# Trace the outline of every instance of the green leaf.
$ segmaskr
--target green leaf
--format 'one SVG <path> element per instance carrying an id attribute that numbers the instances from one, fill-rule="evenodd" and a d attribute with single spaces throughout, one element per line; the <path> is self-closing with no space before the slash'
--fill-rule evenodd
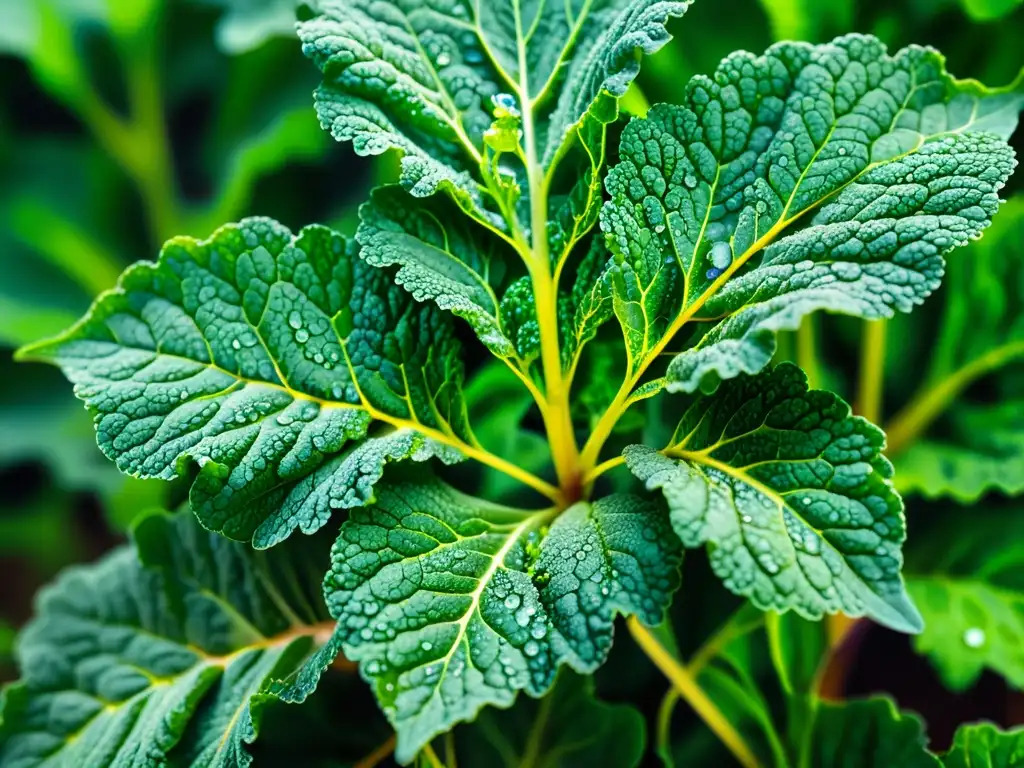
<path id="1" fill-rule="evenodd" d="M 387 186 L 374 189 L 369 202 L 360 207 L 360 223 L 357 239 L 361 247 L 360 256 L 375 267 L 400 266 L 395 280 L 411 292 L 417 301 L 434 301 L 439 307 L 465 319 L 485 345 L 498 357 L 512 357 L 516 352 L 515 345 L 503 323 L 493 285 L 499 286 L 507 264 L 515 255 L 508 246 L 483 227 L 466 218 L 450 200 L 437 196 L 427 199 L 417 199 L 398 186 Z"/>
<path id="2" fill-rule="evenodd" d="M 946 768 L 1013 768 L 1024 764 L 1024 729 L 1018 728 L 1008 731 L 1004 731 L 989 723 L 962 725 L 956 732 L 952 749 L 942 757 L 942 765 Z"/>
<path id="3" fill-rule="evenodd" d="M 481 208 L 480 196 L 472 181 L 484 157 L 484 138 L 500 105 L 510 100 L 518 111 L 529 110 L 529 151 L 547 169 L 565 154 L 595 101 L 605 94 L 621 97 L 639 70 L 639 54 L 651 54 L 670 39 L 664 27 L 669 17 L 681 15 L 689 4 L 684 0 L 571 0 L 567 3 L 520 4 L 506 0 L 478 4 L 462 0 L 447 4 L 426 0 L 381 3 L 368 0 L 319 0 L 309 18 L 298 26 L 305 53 L 324 71 L 324 80 L 315 97 L 322 125 L 339 140 L 352 141 L 358 154 L 375 155 L 394 148 L 404 153 L 402 183 L 416 196 L 426 196 L 443 187 L 467 208 Z"/>
<path id="4" fill-rule="evenodd" d="M 1024 688 L 1024 571 L 1024 554 L 1019 547 L 1019 537 L 1024 534 L 1024 521 L 1018 508 L 999 512 L 973 510 L 967 526 L 963 514 L 953 514 L 945 524 L 933 524 L 914 550 L 908 568 L 908 589 L 925 620 L 925 629 L 914 641 L 915 649 L 931 659 L 946 686 L 955 691 L 968 690 L 986 667 L 1004 676 L 1012 687 Z"/>
<path id="5" fill-rule="evenodd" d="M 1024 361 L 1024 197 L 1015 197 L 1005 204 L 986 236 L 949 261 L 943 295 L 944 303 L 928 371 L 918 391 L 889 425 L 898 489 L 931 497 L 950 496 L 964 502 L 973 502 L 991 488 L 1013 495 L 1024 491 L 1024 396 L 1017 380 L 1011 377 L 1011 367 Z M 974 383 L 990 380 L 1002 396 L 993 401 L 990 391 L 976 398 L 969 389 Z"/>
<path id="6" fill-rule="evenodd" d="M 225 53 L 231 55 L 241 54 L 259 47 L 274 37 L 290 37 L 294 34 L 297 0 L 204 0 L 209 4 L 222 7 L 223 13 L 216 27 L 216 39 L 218 47 Z"/>
<path id="7" fill-rule="evenodd" d="M 122 471 L 136 476 L 174 479 L 193 461 L 201 467 L 189 499 L 206 528 L 265 547 L 278 542 L 299 526 L 308 534 L 326 522 L 330 510 L 368 501 L 385 462 L 401 458 L 457 460 L 466 442 L 459 348 L 447 318 L 432 307 L 415 303 L 386 273 L 363 264 L 343 237 L 323 227 L 308 227 L 296 236 L 270 219 L 255 218 L 221 228 L 207 242 L 178 237 L 165 246 L 157 263 L 139 263 L 123 273 L 117 288 L 103 295 L 80 323 L 61 336 L 19 351 L 22 358 L 59 364 L 93 414 L 100 447 Z"/>
<path id="8" fill-rule="evenodd" d="M 669 363 L 667 386 L 670 391 L 709 390 L 721 379 L 762 370 L 775 351 L 777 331 L 796 329 L 803 317 L 817 309 L 875 319 L 910 310 L 938 286 L 943 267 L 942 254 L 978 235 L 998 208 L 998 194 L 1015 164 L 1007 141 L 1024 101 L 1024 83 L 1005 89 L 990 90 L 973 81 L 956 81 L 944 72 L 942 56 L 932 50 L 909 46 L 890 58 L 876 38 L 852 34 L 825 45 L 776 44 L 762 58 L 740 52 L 727 57 L 713 77 L 698 76 L 689 81 L 681 106 L 660 105 L 628 125 L 621 140 L 621 162 L 610 171 L 601 222 L 617 265 L 612 274 L 616 313 L 623 327 L 631 376 L 636 382 L 677 331 L 691 321 L 704 320 L 690 347 Z"/>
<path id="9" fill-rule="evenodd" d="M 636 614 L 647 624 L 659 623 L 677 582 L 680 551 L 663 512 L 653 504 L 625 495 L 577 504 L 550 523 L 551 513 L 527 512 L 472 498 L 430 479 L 382 486 L 376 506 L 353 510 L 334 547 L 332 568 L 324 583 L 330 613 L 338 619 L 345 656 L 359 663 L 398 734 L 397 759 L 408 762 L 429 739 L 472 717 L 484 706 L 510 707 L 520 689 L 539 697 L 549 689 L 560 664 L 586 674 L 600 666 L 611 647 L 614 614 Z"/>
<path id="10" fill-rule="evenodd" d="M 936 768 L 941 765 L 936 758 L 926 751 L 926 738 L 921 720 L 915 715 L 900 712 L 890 700 L 884 697 L 840 703 L 822 702 L 819 708 L 808 765 L 824 768 L 875 768 L 879 766 L 899 766 L 903 768 Z"/>
<path id="11" fill-rule="evenodd" d="M 576 269 L 576 275 L 571 294 L 571 304 L 572 318 L 570 324 L 571 331 L 563 341 L 562 350 L 564 366 L 569 369 L 574 369 L 584 346 L 595 338 L 600 327 L 612 317 L 613 312 L 611 287 L 607 278 L 608 252 L 600 238 L 594 238 L 590 248 Z"/>
<path id="12" fill-rule="evenodd" d="M 122 766 L 177 764 L 231 768 L 252 763 L 245 746 L 255 741 L 270 681 L 291 674 L 333 625 L 308 607 L 316 597 L 316 561 L 326 562 L 326 541 L 307 538 L 264 555 L 202 530 L 190 514 L 158 515 L 143 518 L 133 533 L 138 553 L 123 547 L 94 565 L 69 569 L 38 597 L 37 616 L 24 630 L 17 645 L 23 680 L 4 690 L 0 731 L 0 764 L 14 768 L 49 765 Z"/>
<path id="13" fill-rule="evenodd" d="M 1022 0 L 961 0 L 961 4 L 969 16 L 976 21 L 991 21 L 1008 15 L 1021 5 Z"/>
<path id="14" fill-rule="evenodd" d="M 473 724 L 455 732 L 459 751 L 470 754 L 470 765 L 526 765 L 538 768 L 589 768 L 596 765 L 624 768 L 640 765 L 645 750 L 646 730 L 643 716 L 631 706 L 623 704 L 608 704 L 595 697 L 593 679 L 565 671 L 559 674 L 551 691 L 541 701 L 522 698 L 506 713 L 487 708 L 479 714 Z"/>
<path id="15" fill-rule="evenodd" d="M 905 592 L 900 573 L 905 532 L 902 501 L 890 484 L 891 467 L 881 454 L 884 433 L 862 418 L 851 416 L 849 406 L 831 392 L 808 391 L 806 376 L 792 364 L 782 364 L 771 370 L 726 382 L 716 394 L 697 397 L 687 409 L 668 447 L 661 451 L 637 444 L 625 449 L 626 465 L 651 490 L 660 490 L 668 501 L 673 528 L 687 548 L 707 545 L 712 568 L 732 592 L 748 597 L 762 610 L 792 611 L 814 620 L 835 612 L 868 617 L 905 633 L 921 631 L 921 618 Z"/>

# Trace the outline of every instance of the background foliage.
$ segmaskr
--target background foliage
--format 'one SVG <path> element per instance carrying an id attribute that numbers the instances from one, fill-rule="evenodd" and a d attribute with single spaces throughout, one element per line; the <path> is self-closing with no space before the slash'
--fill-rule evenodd
<path id="1" fill-rule="evenodd" d="M 90 561 L 119 544 L 137 513 L 182 502 L 187 485 L 127 479 L 99 454 L 88 417 L 56 369 L 12 364 L 12 349 L 67 327 L 129 262 L 150 257 L 170 235 L 208 236 L 218 224 L 252 214 L 271 216 L 294 230 L 319 221 L 350 235 L 371 186 L 398 178 L 395 158 L 361 159 L 319 130 L 309 97 L 320 78 L 291 35 L 291 0 L 45 0 L 0 2 L 0 443 L 0 676 L 14 678 L 10 655 L 13 632 L 32 614 L 32 595 L 65 564 Z M 884 338 L 854 321 L 818 316 L 783 341 L 778 357 L 797 360 L 816 384 L 836 391 L 885 428 L 908 516 L 907 573 L 909 588 L 930 628 L 914 640 L 866 623 L 855 629 L 825 687 L 834 694 L 890 693 L 903 709 L 923 715 L 933 747 L 948 748 L 958 723 L 985 717 L 1003 725 L 1024 723 L 1024 544 L 1021 520 L 1024 465 L 1024 178 L 1019 171 L 1003 194 L 1009 200 L 984 239 L 953 255 L 942 289 L 914 314 L 889 321 Z M 700 0 L 671 28 L 676 41 L 648 61 L 626 103 L 633 109 L 680 98 L 681 84 L 736 49 L 760 52 L 776 39 L 823 41 L 850 30 L 876 34 L 893 50 L 910 43 L 932 44 L 945 54 L 950 72 L 995 86 L 1011 82 L 1020 70 L 1024 12 L 1019 0 Z M 779 750 L 758 724 L 773 707 L 770 666 L 782 663 L 789 687 L 808 686 L 819 670 L 800 669 L 801 650 L 765 643 L 774 632 L 747 634 L 760 620 L 714 632 L 737 605 L 699 557 L 690 557 L 672 613 L 683 654 L 720 705 L 767 755 Z M 565 673 L 555 688 L 560 701 L 582 701 L 597 725 L 626 699 L 639 703 L 643 718 L 625 710 L 614 718 L 625 760 L 641 750 L 645 726 L 661 758 L 678 763 L 723 764 L 722 748 L 670 694 L 631 644 L 621 641 L 594 683 L 606 705 L 590 701 L 589 684 Z M 470 361 L 466 394 L 480 440 L 528 470 L 545 464 L 545 441 L 508 433 L 507 422 L 527 419 L 527 396 L 501 367 Z M 527 702 L 510 725 L 488 713 L 475 727 L 455 732 L 461 748 L 512 765 L 540 765 L 557 745 L 530 731 L 537 703 Z M 388 730 L 361 686 L 321 694 L 372 738 L 321 745 L 324 756 L 364 755 Z M 288 723 L 267 717 L 266 755 L 288 752 Z M 475 491 L 494 498 L 509 491 L 507 476 L 476 469 Z M 711 635 L 727 652 L 704 666 L 698 644 Z M 885 365 L 881 391 L 866 393 L 860 381 L 877 365 Z M 658 430 L 657 399 L 640 415 L 649 431 Z M 571 741 L 571 724 L 554 724 L 549 733 Z M 579 408 L 604 394 L 583 390 Z M 1019 131 L 1012 142 L 1020 155 L 1024 139 Z M 500 728 L 504 742 L 483 736 Z"/>

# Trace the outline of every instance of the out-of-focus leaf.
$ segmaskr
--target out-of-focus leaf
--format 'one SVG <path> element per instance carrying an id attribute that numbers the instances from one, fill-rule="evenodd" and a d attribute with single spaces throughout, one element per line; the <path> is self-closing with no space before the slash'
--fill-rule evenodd
<path id="1" fill-rule="evenodd" d="M 951 750 L 942 757 L 942 765 L 946 768 L 1018 768 L 1024 764 L 1024 727 L 1005 731 L 989 723 L 976 723 L 962 726 L 957 730 Z"/>
<path id="2" fill-rule="evenodd" d="M 978 21 L 992 21 L 1005 16 L 1021 6 L 1022 0 L 961 0 L 962 6 L 971 18 Z"/>
<path id="3" fill-rule="evenodd" d="M 22 681 L 6 689 L 0 702 L 0 763 L 21 768 L 49 765 L 139 765 L 141 760 L 227 768 L 245 767 L 252 762 L 245 746 L 256 739 L 271 680 L 290 674 L 334 625 L 309 606 L 317 598 L 317 570 L 308 568 L 310 560 L 320 558 L 326 567 L 326 539 L 300 539 L 271 553 L 260 553 L 202 530 L 190 512 L 175 516 L 160 514 L 143 519 L 133 533 L 137 552 L 126 546 L 96 564 L 68 570 L 39 596 L 37 615 L 17 642 Z"/>
<path id="4" fill-rule="evenodd" d="M 895 483 L 902 492 L 915 492 L 929 497 L 950 496 L 965 502 L 976 500 L 984 491 L 995 488 L 1011 495 L 1024 491 L 1024 390 L 1010 383 L 999 386 L 1007 368 L 1024 360 L 1024 196 L 1015 197 L 1002 206 L 985 236 L 948 260 L 941 324 L 934 340 L 930 369 L 919 391 L 887 427 L 896 470 Z M 990 397 L 981 401 L 971 396 L 970 385 L 987 377 L 995 382 L 999 395 L 993 404 Z"/>
<path id="5" fill-rule="evenodd" d="M 922 721 L 916 715 L 900 712 L 891 700 L 884 697 L 840 703 L 822 702 L 818 710 L 807 764 L 816 768 L 879 768 L 883 766 L 894 768 L 937 768 L 942 764 L 926 750 L 927 742 Z"/>
<path id="6" fill-rule="evenodd" d="M 631 706 L 623 704 L 608 704 L 596 698 L 592 679 L 564 669 L 559 675 L 552 690 L 541 701 L 521 696 L 510 710 L 483 709 L 474 723 L 455 730 L 460 761 L 471 766 L 531 766 L 535 768 L 591 768 L 596 765 L 611 768 L 628 768 L 639 765 L 645 749 L 645 723 L 641 714 Z"/>
<path id="7" fill-rule="evenodd" d="M 550 462 L 550 449 L 547 441 L 541 434 L 522 428 L 524 419 L 533 406 L 533 397 L 502 361 L 492 360 L 474 375 L 464 389 L 464 396 L 474 433 L 483 446 L 531 473 L 540 474 Z M 519 482 L 505 474 L 489 468 L 483 468 L 483 481 L 477 495 L 499 501 L 507 494 L 523 488 Z"/>
<path id="8" fill-rule="evenodd" d="M 201 0 L 207 4 L 222 8 L 223 12 L 216 29 L 216 39 L 218 47 L 227 54 L 234 55 L 246 52 L 258 47 L 273 37 L 294 35 L 297 0 Z"/>
<path id="9" fill-rule="evenodd" d="M 915 650 L 930 657 L 947 687 L 955 691 L 967 690 L 986 668 L 1003 675 L 1011 686 L 1024 689 L 1024 547 L 1024 508 L 998 511 L 959 510 L 947 519 L 933 522 L 925 537 L 911 552 L 907 575 L 908 590 L 921 611 L 925 624 L 924 631 L 914 639 Z"/>
<path id="10" fill-rule="evenodd" d="M 852 26 L 854 11 L 854 0 L 828 0 L 824 3 L 819 0 L 760 0 L 761 5 L 769 20 L 775 41 L 794 40 L 810 42 L 823 42 L 835 34 L 849 30 Z"/>

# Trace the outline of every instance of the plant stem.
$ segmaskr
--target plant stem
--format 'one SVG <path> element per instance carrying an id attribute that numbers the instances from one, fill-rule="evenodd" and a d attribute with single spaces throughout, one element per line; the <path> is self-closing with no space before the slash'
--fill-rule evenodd
<path id="1" fill-rule="evenodd" d="M 393 753 L 396 745 L 396 738 L 393 733 L 388 739 L 372 751 L 372 752 L 355 764 L 353 768 L 374 768 Z"/>
<path id="2" fill-rule="evenodd" d="M 888 453 L 894 454 L 910 445 L 949 405 L 959 395 L 976 379 L 1016 357 L 1024 357 L 1024 340 L 994 348 L 960 368 L 934 385 L 922 387 L 905 407 L 890 420 L 886 426 Z"/>
<path id="3" fill-rule="evenodd" d="M 809 389 L 818 389 L 821 385 L 821 379 L 820 368 L 817 353 L 817 333 L 816 318 L 813 314 L 805 317 L 796 332 L 797 347 L 796 352 L 796 362 L 807 376 Z"/>
<path id="4" fill-rule="evenodd" d="M 644 627 L 636 617 L 631 616 L 627 622 L 630 632 L 643 651 L 671 682 L 682 698 L 684 698 L 732 753 L 744 768 L 757 768 L 758 763 L 754 755 L 741 736 L 700 686 L 690 671 L 670 654 L 657 640 L 648 628 Z"/>
<path id="5" fill-rule="evenodd" d="M 861 353 L 858 389 L 854 411 L 876 425 L 882 417 L 885 355 L 887 324 L 883 319 L 873 321 L 864 321 L 862 331 Z"/>
<path id="6" fill-rule="evenodd" d="M 445 768 L 444 764 L 442 763 L 429 743 L 426 743 L 422 749 L 422 753 L 432 768 Z"/>
<path id="7" fill-rule="evenodd" d="M 569 403 L 569 389 L 563 376 L 558 331 L 557 299 L 558 287 L 552 273 L 547 236 L 548 212 L 548 194 L 546 178 L 537 156 L 533 108 L 529 100 L 529 93 L 524 80 L 519 87 L 523 112 L 523 139 L 531 209 L 531 244 L 527 263 L 533 287 L 540 334 L 540 347 L 546 402 L 545 424 L 557 476 L 566 502 L 570 503 L 578 498 L 581 490 L 579 457 Z M 527 72 L 524 46 L 519 46 L 520 72 Z"/>

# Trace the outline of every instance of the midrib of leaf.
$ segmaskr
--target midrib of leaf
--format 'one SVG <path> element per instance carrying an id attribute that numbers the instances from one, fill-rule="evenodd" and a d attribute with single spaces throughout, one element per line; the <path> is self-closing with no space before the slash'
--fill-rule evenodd
<path id="1" fill-rule="evenodd" d="M 998 346 L 964 364 L 933 385 L 923 387 L 902 410 L 893 417 L 886 427 L 889 454 L 894 455 L 910 446 L 953 402 L 958 395 L 979 378 L 1019 358 L 1024 358 L 1024 340 L 1018 340 Z"/>
<path id="2" fill-rule="evenodd" d="M 662 452 L 665 456 L 686 461 L 692 465 L 703 465 L 714 469 L 752 488 L 771 500 L 777 505 L 779 516 L 787 508 L 805 525 L 816 534 L 823 544 L 833 551 L 845 563 L 845 556 L 833 546 L 821 530 L 812 525 L 792 506 L 786 502 L 786 497 L 793 494 L 806 492 L 801 488 L 785 492 L 778 492 L 742 471 L 757 464 L 774 463 L 770 461 L 759 462 L 739 468 L 733 467 L 702 452 L 693 452 L 671 447 Z M 743 533 L 743 526 L 739 526 L 741 534 L 746 545 L 746 537 Z M 788 460 L 787 463 L 800 463 L 800 460 Z M 798 558 L 794 563 L 800 567 Z M 734 492 L 729 488 L 730 497 Z M 814 458 L 801 461 L 814 461 Z M 733 505 L 734 509 L 738 512 L 738 507 Z M 711 479 L 701 470 L 702 474 Z"/>
<path id="3" fill-rule="evenodd" d="M 470 595 L 470 602 L 464 614 L 455 625 L 459 628 L 450 649 L 443 659 L 442 668 L 435 684 L 431 689 L 430 698 L 434 696 L 445 677 L 451 661 L 460 645 L 465 644 L 467 653 L 467 663 L 472 663 L 472 657 L 466 634 L 467 628 L 474 615 L 478 613 L 483 594 L 493 577 L 504 564 L 504 560 L 519 541 L 520 537 L 534 527 L 541 524 L 551 516 L 552 510 L 530 514 L 527 518 L 508 532 L 508 537 L 494 555 L 486 570 L 481 575 L 477 586 Z M 500 533 L 508 528 L 505 526 L 496 526 L 490 530 Z M 432 516 L 435 521 L 451 529 L 446 523 Z M 436 664 L 440 660 L 430 660 L 426 665 Z M 464 539 L 453 531 L 457 541 Z"/>
<path id="4" fill-rule="evenodd" d="M 419 420 L 397 417 L 379 410 L 369 403 L 361 391 L 344 340 L 339 336 L 332 317 L 331 326 L 345 359 L 349 377 L 359 396 L 361 404 L 357 405 L 322 398 L 292 388 L 280 371 L 273 355 L 267 354 L 281 383 L 252 379 L 217 365 L 208 341 L 203 333 L 199 334 L 206 346 L 210 362 L 202 361 L 169 352 L 130 346 L 118 340 L 121 347 L 181 361 L 220 373 L 235 380 L 233 387 L 240 383 L 244 386 L 266 387 L 283 392 L 294 400 L 313 402 L 322 408 L 335 409 L 362 410 L 372 419 L 386 423 L 400 429 L 410 429 L 440 443 L 447 445 L 528 485 L 549 498 L 556 499 L 560 497 L 558 489 L 508 461 L 477 446 L 466 442 L 450 431 L 443 431 L 423 424 Z M 31 358 L 32 346 L 16 352 L 16 359 L 23 360 Z M 263 344 L 261 335 L 256 331 L 255 335 Z M 415 411 L 410 406 L 409 413 L 415 415 Z M 434 392 L 429 395 L 433 404 Z M 405 397 L 408 404 L 408 387 Z M 440 423 L 447 423 L 443 418 Z"/>

